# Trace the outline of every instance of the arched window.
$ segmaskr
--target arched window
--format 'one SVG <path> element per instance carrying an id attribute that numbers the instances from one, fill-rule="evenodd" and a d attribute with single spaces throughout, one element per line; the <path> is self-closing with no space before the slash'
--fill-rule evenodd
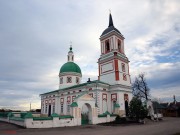
<path id="1" fill-rule="evenodd" d="M 110 51 L 110 47 L 109 40 L 106 40 L 105 43 L 105 53 L 109 52 Z"/>
<path id="2" fill-rule="evenodd" d="M 79 84 L 79 79 L 80 78 L 76 77 L 76 83 Z"/>
<path id="3" fill-rule="evenodd" d="M 118 40 L 118 49 L 121 53 L 121 42 L 122 41 Z"/>
<path id="4" fill-rule="evenodd" d="M 60 84 L 63 84 L 63 77 L 61 77 L 60 80 Z"/>
<path id="5" fill-rule="evenodd" d="M 127 78 L 125 72 L 123 75 L 123 80 L 126 81 L 127 81 Z"/>
<path id="6" fill-rule="evenodd" d="M 125 72 L 125 65 L 126 64 L 122 63 L 122 71 Z"/>

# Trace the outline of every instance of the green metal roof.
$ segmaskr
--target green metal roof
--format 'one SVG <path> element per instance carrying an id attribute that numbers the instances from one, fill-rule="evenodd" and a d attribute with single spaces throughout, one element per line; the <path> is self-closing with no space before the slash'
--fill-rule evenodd
<path id="1" fill-rule="evenodd" d="M 111 114 L 107 111 L 103 114 L 109 115 Z"/>
<path id="2" fill-rule="evenodd" d="M 23 117 L 26 118 L 33 118 L 33 116 L 31 112 L 29 112 Z"/>
<path id="3" fill-rule="evenodd" d="M 78 107 L 78 106 L 77 102 L 74 102 L 69 106 L 74 107 Z"/>
<path id="4" fill-rule="evenodd" d="M 82 74 L 81 73 L 81 69 L 80 68 L 76 63 L 72 62 L 68 62 L 66 63 L 61 67 L 60 72 L 60 73 L 69 72 L 74 72 Z"/>
<path id="5" fill-rule="evenodd" d="M 83 86 L 86 86 L 87 84 L 91 84 L 95 83 L 93 84 L 99 83 L 108 85 L 110 84 L 97 80 L 93 80 L 95 81 L 92 81 L 80 84 L 68 87 L 67 88 L 59 89 L 52 91 L 41 94 L 40 95 L 48 94 L 60 91 L 63 91 L 71 89 L 76 88 Z"/>
<path id="6" fill-rule="evenodd" d="M 115 108 L 119 108 L 120 106 L 117 102 L 115 105 Z"/>
<path id="7" fill-rule="evenodd" d="M 52 115 L 51 113 L 51 117 L 58 117 L 60 116 L 56 113 L 53 113 Z"/>

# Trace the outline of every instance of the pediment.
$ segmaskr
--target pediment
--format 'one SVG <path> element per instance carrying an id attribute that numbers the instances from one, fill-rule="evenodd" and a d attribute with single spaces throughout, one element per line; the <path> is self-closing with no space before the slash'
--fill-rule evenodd
<path id="1" fill-rule="evenodd" d="M 95 99 L 91 96 L 89 94 L 85 94 L 77 98 L 77 100 L 86 101 L 95 101 Z"/>

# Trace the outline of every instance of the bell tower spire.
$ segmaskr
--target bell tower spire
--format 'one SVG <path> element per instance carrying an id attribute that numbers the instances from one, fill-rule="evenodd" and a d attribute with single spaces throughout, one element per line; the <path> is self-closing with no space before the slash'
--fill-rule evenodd
<path id="1" fill-rule="evenodd" d="M 107 27 L 109 27 L 113 26 L 114 28 L 112 16 L 110 12 L 109 17 L 109 26 Z"/>
<path id="2" fill-rule="evenodd" d="M 113 21 L 111 13 L 109 13 L 109 26 L 103 32 L 100 37 L 100 42 L 101 54 L 99 60 L 98 58 L 99 70 L 99 80 L 105 82 L 106 82 L 112 85 L 121 84 L 119 85 L 131 86 L 129 70 L 129 61 L 125 54 L 124 47 L 124 37 L 118 29 L 114 27 Z"/>
<path id="3" fill-rule="evenodd" d="M 67 56 L 67 61 L 70 62 L 74 62 L 74 55 L 72 49 L 72 42 L 70 42 L 70 48 L 68 49 L 70 49 Z"/>

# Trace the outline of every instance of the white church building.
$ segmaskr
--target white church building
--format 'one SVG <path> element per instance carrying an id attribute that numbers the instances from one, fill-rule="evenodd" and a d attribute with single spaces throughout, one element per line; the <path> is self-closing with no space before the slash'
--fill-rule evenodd
<path id="1" fill-rule="evenodd" d="M 82 75 L 81 69 L 75 62 L 75 58 L 72 46 L 71 46 L 67 56 L 67 62 L 60 68 L 59 75 L 59 89 L 51 91 L 46 93 L 40 94 L 41 98 L 41 114 L 50 116 L 55 113 L 61 116 L 73 116 L 74 118 L 78 118 L 82 121 L 92 124 L 99 123 L 97 119 L 102 116 L 106 114 L 111 115 L 116 115 L 125 116 L 128 112 L 128 105 L 132 97 L 131 82 L 129 70 L 129 61 L 125 54 L 124 45 L 124 37 L 119 30 L 114 27 L 113 20 L 111 14 L 109 16 L 109 26 L 103 32 L 100 37 L 100 52 L 101 54 L 98 60 L 98 66 L 99 74 L 97 80 L 89 80 L 85 83 L 81 83 Z"/>

